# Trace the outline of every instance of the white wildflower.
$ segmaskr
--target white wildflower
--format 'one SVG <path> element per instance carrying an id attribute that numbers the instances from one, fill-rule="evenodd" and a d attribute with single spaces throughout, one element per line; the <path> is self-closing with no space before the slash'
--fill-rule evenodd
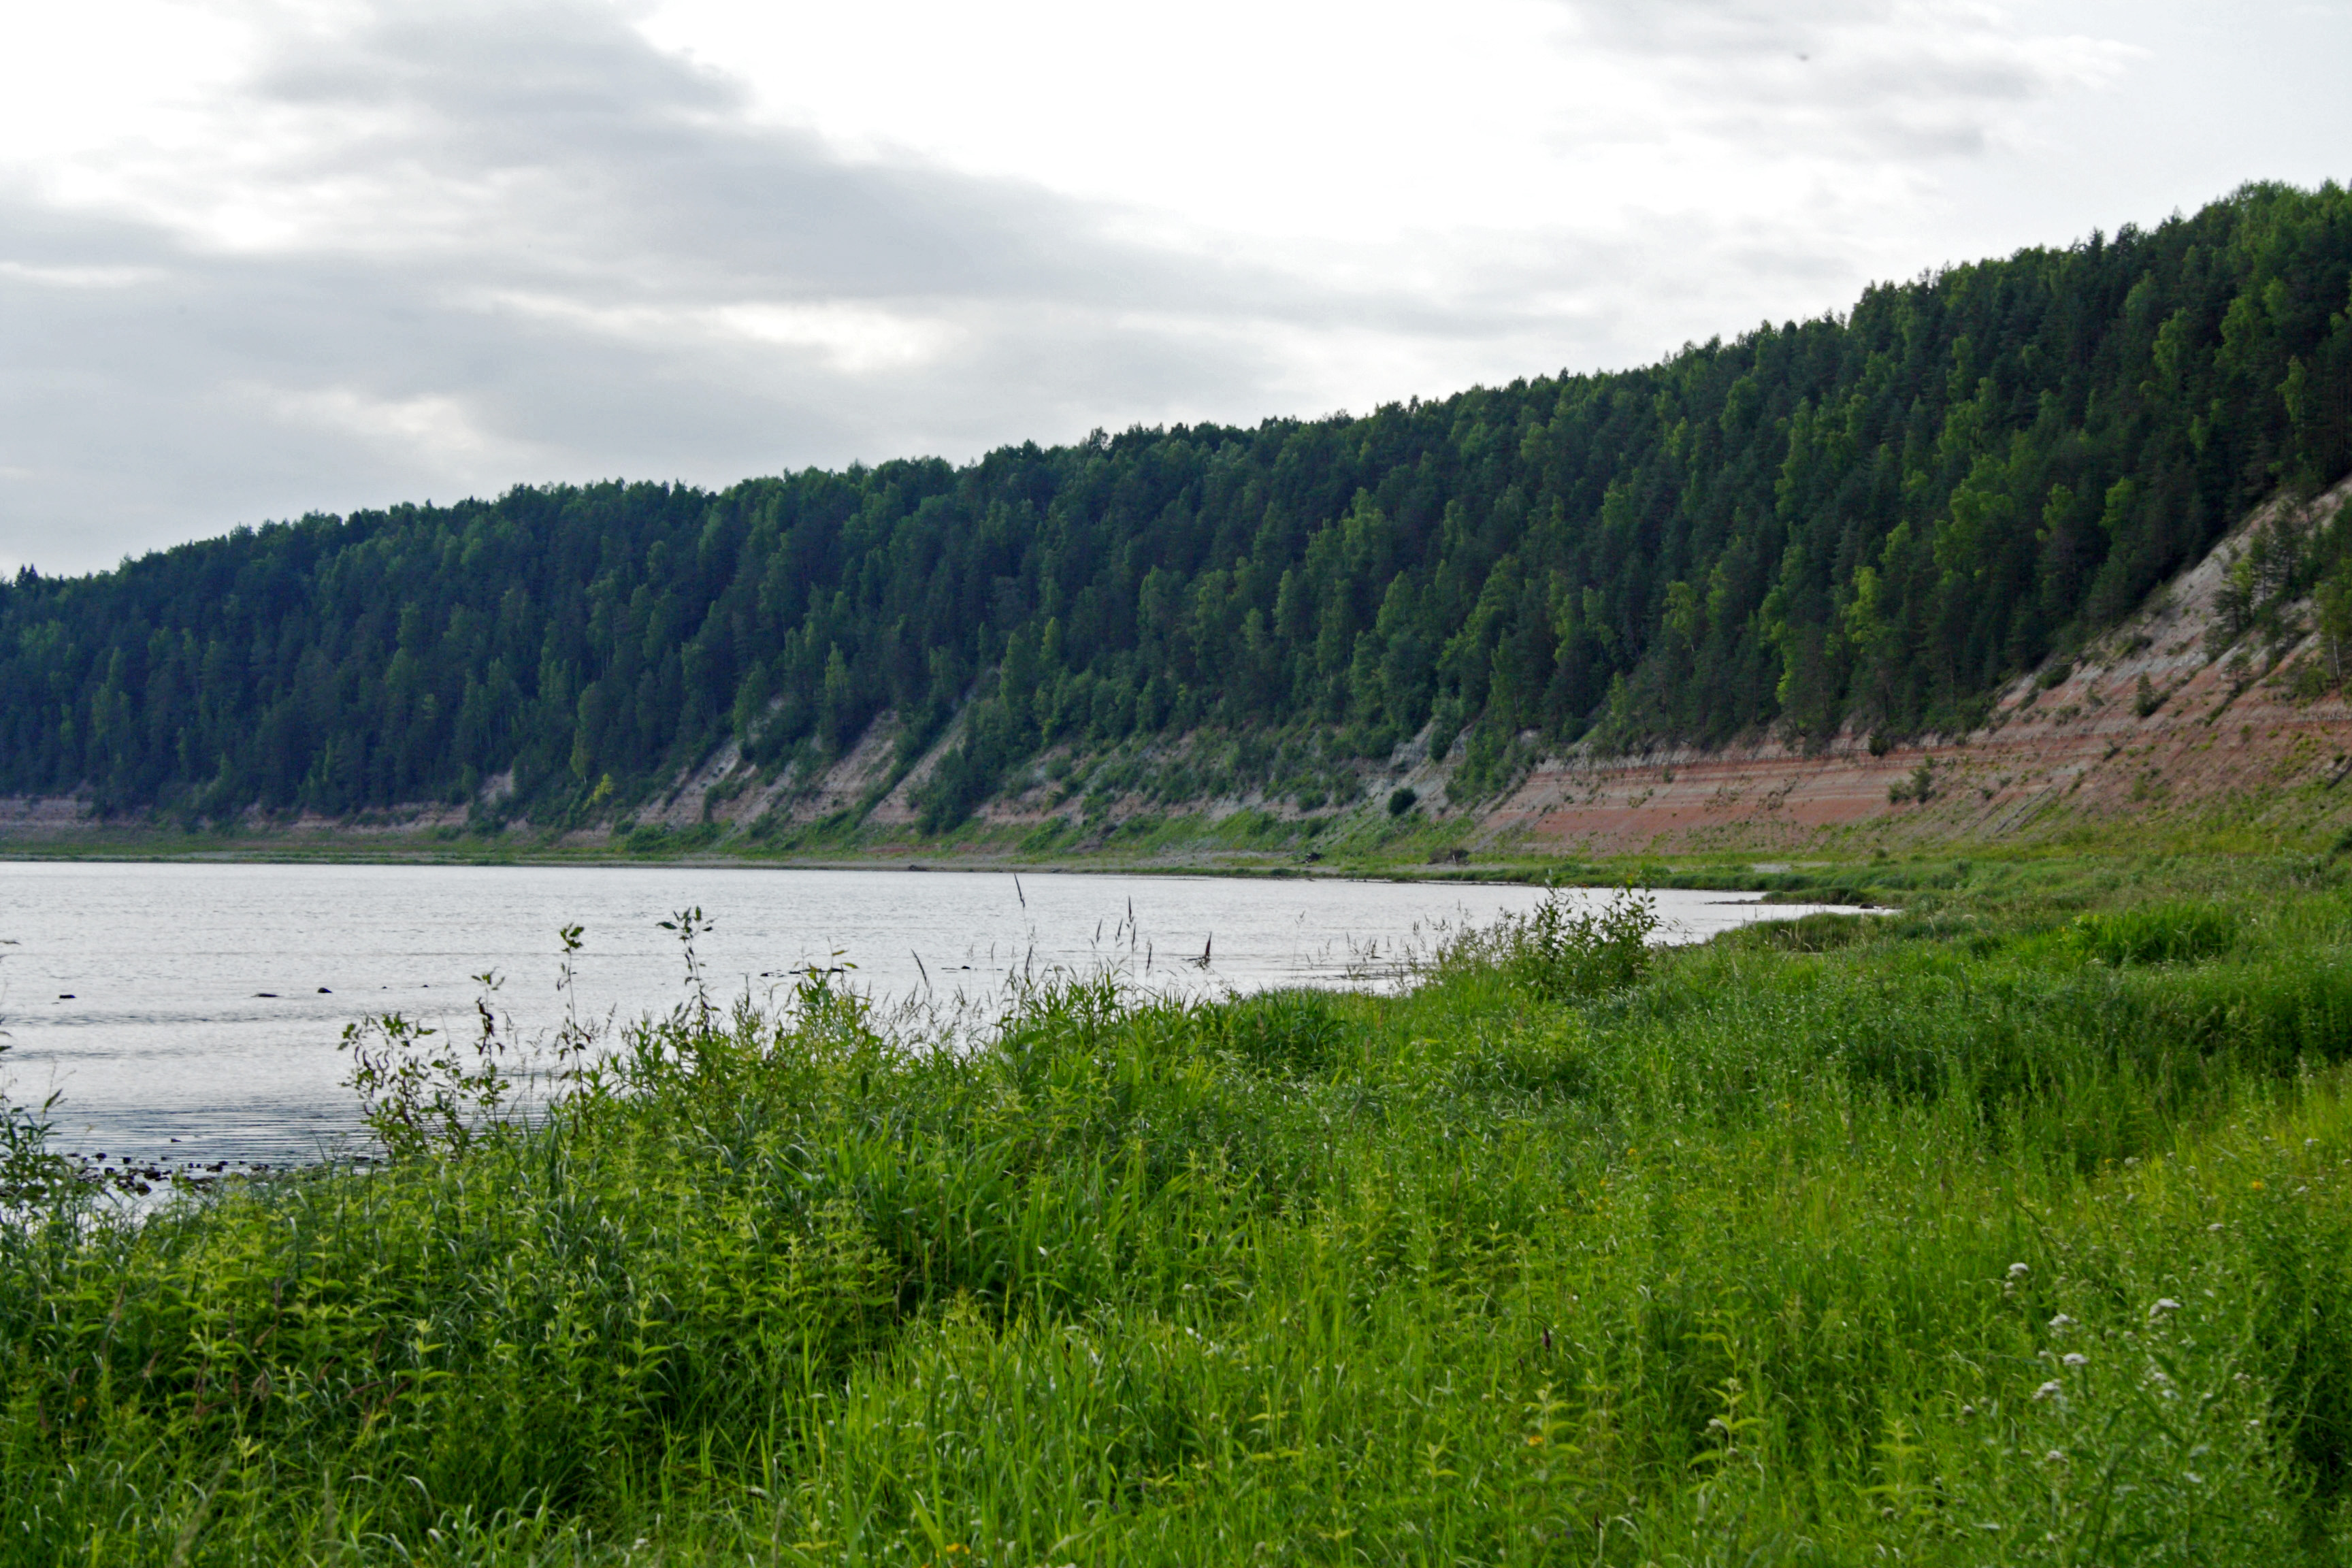
<path id="1" fill-rule="evenodd" d="M 2088 1358 L 2085 1354 L 2079 1352 L 2069 1352 L 2063 1359 L 2064 1364 L 2073 1367 L 2078 1367 L 2087 1363 Z"/>
<path id="2" fill-rule="evenodd" d="M 2070 1316 L 2062 1312 L 2049 1321 L 2049 1328 L 2054 1332 L 2061 1332 L 2075 1324 L 2076 1321 Z"/>
<path id="3" fill-rule="evenodd" d="M 2181 1305 L 2179 1301 L 2168 1297 L 2159 1299 L 2148 1309 L 2148 1316 L 2151 1321 L 2158 1319 L 2164 1314 L 2179 1310 Z"/>
<path id="4" fill-rule="evenodd" d="M 2013 1262 L 2008 1268 L 2008 1276 L 2013 1279 L 2023 1278 L 2030 1273 L 2029 1266 L 2022 1262 Z"/>
<path id="5" fill-rule="evenodd" d="M 2062 1393 L 2062 1383 L 2053 1379 L 2043 1384 L 2037 1389 L 2032 1396 L 2037 1401 L 2046 1399 Z"/>

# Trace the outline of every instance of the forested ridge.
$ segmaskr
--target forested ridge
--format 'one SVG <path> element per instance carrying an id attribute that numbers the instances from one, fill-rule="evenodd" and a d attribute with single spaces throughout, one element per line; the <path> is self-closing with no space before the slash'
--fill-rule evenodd
<path id="1" fill-rule="evenodd" d="M 1967 727 L 2002 679 L 2114 622 L 2267 494 L 2326 484 L 2352 467 L 2352 195 L 2253 185 L 2189 217 L 1870 289 L 1848 315 L 1758 329 L 1628 373 L 1539 377 L 1351 417 L 1135 430 L 1055 448 L 1007 447 L 962 468 L 932 458 L 751 479 L 719 492 L 646 483 L 517 489 L 496 500 L 302 519 L 159 552 L 95 576 L 0 583 L 0 792 L 92 792 L 101 809 L 222 817 L 255 806 L 339 813 L 427 799 L 466 800 L 510 771 L 498 812 L 580 822 L 628 805 L 732 738 L 761 766 L 838 753 L 885 708 L 898 713 L 903 763 L 968 708 L 968 727 L 922 795 L 932 828 L 960 821 L 1022 760 L 1059 742 L 1097 750 L 1180 731 L 1308 736 L 1325 754 L 1380 755 L 1434 721 L 1433 745 L 1462 744 L 1457 786 L 1475 795 L 1538 747 L 1831 732 L 1848 721 L 1889 735 Z M 2333 538 L 2294 571 L 2333 572 Z"/>

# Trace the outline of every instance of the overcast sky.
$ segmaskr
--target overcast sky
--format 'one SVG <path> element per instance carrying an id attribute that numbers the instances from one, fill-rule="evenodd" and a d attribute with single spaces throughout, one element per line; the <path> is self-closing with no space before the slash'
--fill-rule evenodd
<path id="1" fill-rule="evenodd" d="M 2352 4 L 2092 0 L 1998 5 L 1962 0 L 1304 0 L 856 4 L 79 0 L 12 9 L 0 35 L 0 566 L 74 572 L 246 521 L 614 476 L 724 484 L 758 472 L 1078 437 L 1095 426 L 1327 413 L 1536 373 L 1639 364 L 1714 334 L 1847 306 L 1866 282 L 2189 210 L 2247 180 L 2352 176 Z"/>

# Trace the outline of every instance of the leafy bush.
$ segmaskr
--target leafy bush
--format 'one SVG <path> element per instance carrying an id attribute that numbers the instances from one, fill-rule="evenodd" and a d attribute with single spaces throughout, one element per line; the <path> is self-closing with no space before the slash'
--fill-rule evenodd
<path id="1" fill-rule="evenodd" d="M 1923 805 L 1933 799 L 1937 792 L 1934 758 L 1924 758 L 1907 777 L 1889 785 L 1887 795 L 1890 804 L 1899 805 L 1914 801 Z"/>
<path id="2" fill-rule="evenodd" d="M 1591 997 L 1633 984 L 1648 970 L 1652 955 L 1649 943 L 1659 924 L 1654 899 L 1625 887 L 1597 908 L 1577 893 L 1552 889 L 1534 910 L 1525 915 L 1506 912 L 1492 927 L 1461 931 L 1438 952 L 1433 968 L 1440 973 L 1492 969 L 1517 988 L 1551 1002 Z"/>

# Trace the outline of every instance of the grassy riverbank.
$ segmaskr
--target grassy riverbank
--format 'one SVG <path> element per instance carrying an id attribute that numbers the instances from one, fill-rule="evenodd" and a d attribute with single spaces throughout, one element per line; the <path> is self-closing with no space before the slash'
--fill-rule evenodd
<path id="1" fill-rule="evenodd" d="M 750 848 L 672 833 L 589 841 L 482 839 L 465 834 L 182 834 L 145 829 L 80 836 L 0 837 L 0 860 L 512 866 L 662 866 L 695 868 L 1066 872 L 1082 874 L 1503 882 L 1609 888 L 1622 885 L 1754 891 L 1814 903 L 1910 901 L 1971 885 L 1976 895 L 2065 885 L 2075 899 L 2110 866 L 2142 858 L 2152 838 L 2147 824 L 2103 823 L 2053 843 L 1884 841 L 1865 832 L 1799 849 L 1746 845 L 1635 854 L 1594 853 L 1528 837 L 1476 845 L 1472 819 L 1384 818 L 1342 833 L 1251 811 L 1214 820 L 1184 819 L 1097 843 L 1050 829 L 1003 829 L 971 824 L 935 841 L 906 841 L 850 832 Z M 2315 826 L 2294 840 L 2240 821 L 2206 817 L 2164 824 L 2155 838 L 2165 860 L 2262 859 L 2272 854 L 2340 857 L 2352 836 Z"/>
<path id="2" fill-rule="evenodd" d="M 1643 962 L 1623 930 L 1522 927 L 1457 945 L 1401 997 L 1275 995 L 1213 1006 L 1139 1005 L 1087 984 L 1034 994 L 991 1045 L 951 1054 L 904 1050 L 851 1000 L 814 989 L 784 1017 L 688 1007 L 634 1034 L 622 1065 L 541 1127 L 468 1132 L 429 1116 L 435 1082 L 379 1089 L 407 1155 L 376 1175 L 328 1172 L 228 1191 L 133 1227 L 33 1213 L 0 1233 L 0 1563 L 2331 1563 L 2352 1554 L 2352 880 L 2324 858 L 1885 868 L 1904 912 L 1748 931 Z"/>

